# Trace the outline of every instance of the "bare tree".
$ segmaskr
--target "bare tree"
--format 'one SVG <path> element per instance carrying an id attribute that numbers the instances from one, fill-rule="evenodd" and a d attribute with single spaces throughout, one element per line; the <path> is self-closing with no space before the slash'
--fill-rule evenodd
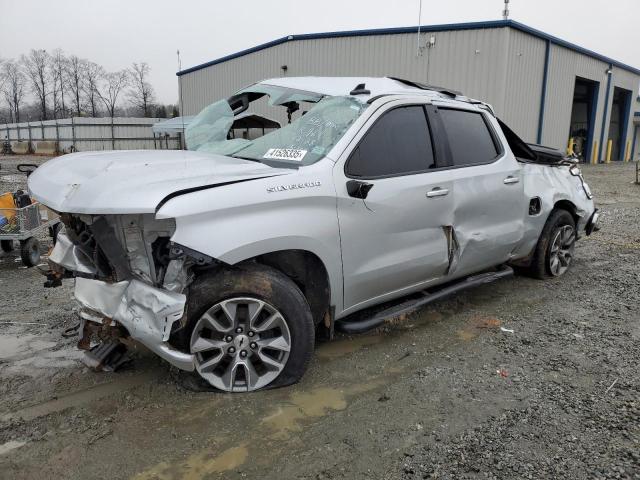
<path id="1" fill-rule="evenodd" d="M 5 60 L 1 58 L 0 59 L 0 92 L 2 92 L 6 83 L 6 79 L 4 73 L 4 68 Z"/>
<path id="2" fill-rule="evenodd" d="M 49 66 L 49 54 L 43 49 L 36 50 L 32 49 L 28 55 L 22 55 L 21 61 L 25 68 L 25 71 L 30 83 L 32 92 L 38 100 L 40 107 L 40 114 L 41 120 L 47 120 L 47 97 L 50 92 L 50 78 L 48 66 Z"/>
<path id="3" fill-rule="evenodd" d="M 54 118 L 62 117 L 63 119 L 66 115 L 65 96 L 65 79 L 66 57 L 61 49 L 56 49 L 50 57 L 50 63 L 49 67 L 52 80 L 53 110 L 53 114 Z"/>
<path id="4" fill-rule="evenodd" d="M 129 77 L 127 70 L 121 70 L 114 72 L 106 73 L 103 77 L 102 87 L 96 90 L 96 93 L 105 106 L 109 116 L 113 118 L 115 115 L 115 111 L 117 106 L 118 98 L 122 92 L 128 85 Z"/>
<path id="5" fill-rule="evenodd" d="M 131 88 L 128 93 L 129 103 L 141 111 L 144 117 L 150 117 L 155 97 L 153 86 L 148 82 L 148 78 L 150 71 L 150 66 L 145 62 L 133 63 L 129 72 L 131 79 Z"/>
<path id="6" fill-rule="evenodd" d="M 96 117 L 98 113 L 98 108 L 99 96 L 98 91 L 100 80 L 104 77 L 105 73 L 103 67 L 91 61 L 86 61 L 83 72 L 84 81 L 83 84 L 83 89 L 87 103 L 88 108 L 91 113 L 91 116 Z"/>
<path id="7" fill-rule="evenodd" d="M 68 90 L 69 90 L 74 112 L 79 117 L 82 113 L 82 98 L 84 87 L 84 72 L 86 61 L 72 54 L 65 63 L 65 83 Z"/>
<path id="8" fill-rule="evenodd" d="M 20 123 L 20 110 L 25 94 L 26 79 L 18 63 L 13 60 L 6 60 L 2 66 L 2 93 L 7 103 L 14 122 Z"/>

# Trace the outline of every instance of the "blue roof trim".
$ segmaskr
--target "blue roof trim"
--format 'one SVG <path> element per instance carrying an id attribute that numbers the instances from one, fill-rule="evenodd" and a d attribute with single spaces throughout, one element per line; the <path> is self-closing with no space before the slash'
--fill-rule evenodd
<path id="1" fill-rule="evenodd" d="M 556 45 L 569 49 L 631 72 L 640 75 L 640 70 L 610 58 L 543 32 L 513 20 L 497 20 L 491 21 L 462 23 L 421 26 L 358 30 L 290 35 L 198 65 L 180 71 L 175 74 L 180 76 L 272 47 L 291 41 L 365 36 L 391 35 L 396 34 L 417 33 L 419 28 L 421 32 L 433 32 L 501 28 L 510 27 L 548 41 Z"/>
<path id="2" fill-rule="evenodd" d="M 508 20 L 509 26 L 521 31 L 543 39 L 549 40 L 552 43 L 557 45 L 591 57 L 614 66 L 631 72 L 640 75 L 640 69 L 628 65 L 611 58 L 559 38 L 513 20 Z"/>

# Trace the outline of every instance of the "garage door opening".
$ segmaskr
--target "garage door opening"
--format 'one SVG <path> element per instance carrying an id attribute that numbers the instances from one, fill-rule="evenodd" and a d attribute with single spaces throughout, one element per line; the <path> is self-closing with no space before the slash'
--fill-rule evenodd
<path id="1" fill-rule="evenodd" d="M 587 79 L 577 78 L 575 83 L 570 130 L 569 135 L 569 146 L 582 162 L 588 162 L 592 155 L 595 122 L 595 118 L 599 88 L 599 82 L 592 81 Z"/>
<path id="2" fill-rule="evenodd" d="M 612 143 L 611 160 L 621 161 L 625 160 L 625 155 L 628 155 L 626 141 L 629 116 L 631 104 L 631 91 L 617 87 L 615 86 L 612 105 L 608 138 Z"/>

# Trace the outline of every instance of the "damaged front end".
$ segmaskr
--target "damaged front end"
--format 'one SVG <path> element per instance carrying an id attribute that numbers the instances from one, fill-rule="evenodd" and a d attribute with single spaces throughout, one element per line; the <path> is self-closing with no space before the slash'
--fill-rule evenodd
<path id="1" fill-rule="evenodd" d="M 185 249 L 171 243 L 170 239 L 176 229 L 173 219 L 157 220 L 152 214 L 132 215 L 79 215 L 63 214 L 61 218 L 65 226 L 65 232 L 59 234 L 57 243 L 49 257 L 50 264 L 49 281 L 63 277 L 75 277 L 75 297 L 82 307 L 81 311 L 79 348 L 90 350 L 92 336 L 106 342 L 116 342 L 122 337 L 128 337 L 140 343 L 176 367 L 190 371 L 194 370 L 193 356 L 177 349 L 168 342 L 172 332 L 184 326 L 186 297 L 183 293 L 193 279 L 192 268 L 203 261 L 187 254 Z M 108 355 L 111 349 L 96 349 Z M 94 358 L 95 367 L 102 362 Z"/>

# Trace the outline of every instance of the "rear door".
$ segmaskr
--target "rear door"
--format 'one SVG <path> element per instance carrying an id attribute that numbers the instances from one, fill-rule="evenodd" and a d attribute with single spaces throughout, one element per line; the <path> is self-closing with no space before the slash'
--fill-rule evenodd
<path id="1" fill-rule="evenodd" d="M 345 311 L 354 311 L 369 305 L 404 295 L 440 278 L 445 274 L 448 266 L 448 249 L 446 236 L 443 229 L 452 206 L 451 186 L 447 172 L 435 172 L 439 148 L 433 144 L 424 105 L 394 105 L 378 110 L 354 140 L 334 170 L 343 262 Z M 356 188 L 359 184 L 366 192 L 366 198 L 360 198 Z"/>
<path id="2" fill-rule="evenodd" d="M 450 167 L 453 183 L 453 228 L 458 256 L 454 276 L 471 273 L 506 262 L 524 235 L 524 219 L 527 213 L 527 204 L 524 194 L 520 166 L 508 147 L 502 143 L 497 132 L 497 123 L 485 112 L 444 107 L 439 107 L 430 114 L 431 122 L 437 122 L 444 137 L 434 140 L 447 142 L 450 153 Z"/>

